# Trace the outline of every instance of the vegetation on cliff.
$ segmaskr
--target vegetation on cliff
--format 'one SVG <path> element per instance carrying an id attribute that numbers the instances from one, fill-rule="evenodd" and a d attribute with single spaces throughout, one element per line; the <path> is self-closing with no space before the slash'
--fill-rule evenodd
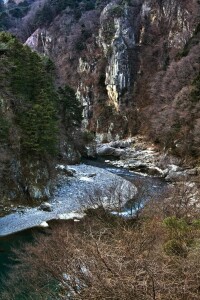
<path id="1" fill-rule="evenodd" d="M 0 30 L 6 30 L 13 26 L 17 26 L 15 25 L 29 12 L 31 5 L 31 3 L 35 0 L 28 0 L 20 1 L 8 0 L 5 5 L 4 0 L 0 0 Z"/>
<path id="2" fill-rule="evenodd" d="M 12 25 L 11 29 L 23 42 L 28 38 L 27 43 L 36 51 L 50 55 L 55 64 L 58 82 L 62 85 L 67 82 L 74 88 L 85 107 L 84 117 L 88 125 L 88 129 L 98 133 L 104 133 L 110 138 L 122 137 L 132 134 L 140 133 L 148 136 L 163 148 L 182 158 L 197 162 L 199 158 L 199 100 L 192 100 L 199 72 L 199 62 L 198 58 L 199 46 L 199 12 L 200 6 L 198 1 L 176 0 L 161 1 L 157 0 L 143 1 L 132 0 L 128 1 L 119 0 L 113 1 L 106 0 L 102 1 L 64 1 L 42 0 L 33 2 L 26 16 L 22 18 L 20 24 Z"/>
<path id="3" fill-rule="evenodd" d="M 172 61 L 166 69 L 166 70 L 157 72 L 154 78 L 151 82 L 151 94 L 150 96 L 153 102 L 149 108 L 152 113 L 153 118 L 151 118 L 150 134 L 153 139 L 172 152 L 182 158 L 190 157 L 198 162 L 199 156 L 200 143 L 199 136 L 200 125 L 199 96 L 199 78 L 200 66 L 199 62 L 200 40 L 200 35 L 195 31 L 182 52 L 177 54 L 176 59 Z"/>
<path id="4" fill-rule="evenodd" d="M 47 57 L 41 56 L 31 50 L 29 47 L 22 44 L 11 34 L 4 32 L 0 32 L 0 67 L 1 71 L 0 78 L 0 118 L 0 179 L 2 183 L 2 187 L 0 193 L 3 193 L 2 199 L 9 197 L 19 199 L 22 197 L 31 198 L 35 195 L 40 195 L 38 188 L 45 191 L 45 186 L 49 181 L 51 177 L 50 171 L 53 166 L 52 158 L 64 157 L 70 163 L 70 159 L 65 153 L 66 149 L 61 149 L 62 139 L 69 149 L 73 144 L 73 140 L 76 128 L 80 126 L 82 118 L 82 108 L 76 98 L 74 91 L 68 86 L 58 91 L 54 84 L 54 68 L 52 63 Z M 78 148 L 73 148 L 74 161 L 78 152 Z M 37 185 L 37 189 L 33 192 L 28 192 L 32 190 L 34 185 Z M 51 159 L 51 165 L 48 164 Z"/>
<path id="5" fill-rule="evenodd" d="M 53 64 L 45 57 L 40 56 L 28 47 L 23 45 L 13 36 L 4 32 L 0 32 L 0 49 L 1 83 L 1 103 L 0 112 L 2 116 L 1 123 L 1 128 L 0 135 L 2 140 L 6 138 L 9 142 L 9 133 L 7 136 L 9 125 L 14 127 L 19 136 L 19 149 L 22 154 L 31 155 L 36 155 L 55 154 L 58 142 L 59 118 L 61 118 L 61 123 L 65 125 L 67 130 L 71 130 L 75 127 L 81 125 L 82 115 L 82 108 L 80 104 L 77 100 L 73 89 L 67 86 L 56 90 L 53 81 Z"/>
<path id="6" fill-rule="evenodd" d="M 1 90 L 1 113 L 4 119 L 1 128 L 3 137 L 8 127 L 8 123 L 10 122 L 10 126 L 16 130 L 16 136 L 19 140 L 19 148 L 21 153 L 26 155 L 37 154 L 35 153 L 44 155 L 50 153 L 55 152 L 56 148 L 56 135 L 58 128 L 57 124 L 56 95 L 51 77 L 48 73 L 42 58 L 32 51 L 27 47 L 25 47 L 15 38 L 9 34 L 2 32 L 0 35 L 0 40 L 1 50 L 0 63 L 3 69 L 6 64 L 6 69 L 0 74 L 7 82 L 7 86 L 3 86 Z M 9 108 L 10 114 L 7 113 Z M 9 92 L 10 96 L 6 96 Z M 9 141 L 9 134 L 8 136 L 8 143 Z"/>

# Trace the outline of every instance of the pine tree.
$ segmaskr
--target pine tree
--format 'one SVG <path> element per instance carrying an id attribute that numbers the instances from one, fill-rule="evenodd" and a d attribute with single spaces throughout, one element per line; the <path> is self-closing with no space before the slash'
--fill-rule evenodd
<path id="1" fill-rule="evenodd" d="M 59 88 L 58 92 L 59 96 L 60 104 L 60 111 L 62 119 L 63 124 L 67 127 L 70 128 L 74 126 L 76 127 L 80 126 L 83 118 L 82 115 L 83 108 L 76 96 L 74 91 L 71 87 L 67 86 L 63 87 L 65 88 Z"/>
<path id="2" fill-rule="evenodd" d="M 41 90 L 37 100 L 30 109 L 25 112 L 21 119 L 21 127 L 23 127 L 23 135 L 22 142 L 23 150 L 28 153 L 43 154 L 56 154 L 56 147 L 57 141 L 56 136 L 58 129 L 57 125 L 56 112 L 55 104 L 50 100 L 46 91 Z"/>

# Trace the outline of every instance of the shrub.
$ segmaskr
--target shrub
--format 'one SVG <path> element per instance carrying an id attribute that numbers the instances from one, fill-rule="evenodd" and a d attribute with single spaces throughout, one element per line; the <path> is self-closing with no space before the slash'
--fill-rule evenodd
<path id="1" fill-rule="evenodd" d="M 166 254 L 171 255 L 175 255 L 183 257 L 186 257 L 188 253 L 187 249 L 183 243 L 179 241 L 174 239 L 175 240 L 170 240 L 165 243 L 164 246 L 164 252 L 165 250 Z"/>

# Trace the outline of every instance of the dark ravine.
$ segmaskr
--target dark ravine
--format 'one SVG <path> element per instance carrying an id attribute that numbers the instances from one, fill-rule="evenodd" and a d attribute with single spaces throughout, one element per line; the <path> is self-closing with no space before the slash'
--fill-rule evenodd
<path id="1" fill-rule="evenodd" d="M 130 137 L 138 133 L 157 143 L 160 148 L 176 155 L 183 160 L 188 160 L 197 169 L 199 162 L 199 87 L 199 15 L 200 5 L 195 1 L 181 1 L 137 0 L 67 1 L 31 0 L 26 3 L 16 1 L 0 7 L 4 12 L 0 17 L 0 29 L 11 32 L 28 47 L 24 47 L 12 37 L 1 33 L 0 62 L 2 66 L 3 79 L 0 94 L 1 101 L 0 110 L 1 123 L 0 152 L 0 205 L 8 206 L 21 198 L 26 202 L 28 194 L 29 200 L 41 201 L 48 198 L 52 188 L 52 177 L 51 167 L 59 158 L 67 163 L 77 163 L 80 159 L 80 148 L 84 148 L 80 128 L 71 128 L 68 121 L 71 109 L 76 99 L 83 107 L 83 127 L 89 136 L 95 136 L 101 142 L 117 141 L 121 138 Z M 32 131 L 34 137 L 46 123 L 41 124 L 40 112 L 45 113 L 45 118 L 50 120 L 48 129 L 58 152 L 56 159 L 48 151 L 49 134 L 45 135 L 43 130 L 39 135 L 42 139 L 29 139 Z M 43 151 L 38 158 L 31 153 L 29 159 L 25 159 L 30 150 L 34 150 L 39 145 Z M 50 103 L 55 95 L 55 91 L 60 85 L 63 89 L 54 102 Z M 59 135 L 55 126 L 54 119 L 59 119 Z M 56 102 L 57 112 L 50 113 Z M 24 145 L 34 149 L 23 150 Z M 4 214 L 0 206 L 0 214 Z M 46 92 L 41 96 L 41 90 Z M 138 167 L 143 168 L 142 162 Z M 27 91 L 25 87 L 32 87 Z M 4 68 L 8 64 L 10 68 Z M 26 10 L 24 5 L 28 5 Z"/>
<path id="2" fill-rule="evenodd" d="M 29 35 L 26 42 L 33 50 L 50 57 L 55 63 L 58 83 L 63 85 L 67 82 L 76 92 L 78 98 L 84 107 L 84 126 L 96 133 L 100 141 L 110 141 L 140 132 L 146 134 L 166 148 L 170 148 L 173 152 L 182 156 L 198 154 L 199 140 L 198 136 L 199 122 L 198 99 L 190 101 L 190 92 L 195 86 L 194 80 L 198 76 L 200 69 L 198 60 L 199 46 L 199 11 L 200 7 L 197 1 L 189 1 L 131 0 L 127 1 L 119 0 L 93 1 L 94 6 L 88 7 L 84 1 L 78 1 L 76 8 L 69 6 L 46 23 L 41 21 L 40 26 L 36 26 Z M 188 120 L 186 129 L 183 115 L 183 111 Z"/>

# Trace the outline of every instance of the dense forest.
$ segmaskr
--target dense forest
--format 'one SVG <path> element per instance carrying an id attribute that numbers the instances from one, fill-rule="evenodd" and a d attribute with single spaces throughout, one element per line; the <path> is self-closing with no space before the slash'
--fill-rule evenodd
<path id="1" fill-rule="evenodd" d="M 2 196 L 2 201 L 10 193 L 10 198 L 30 197 L 34 197 L 34 193 L 28 190 L 29 182 L 25 188 L 28 173 L 31 177 L 30 186 L 38 175 L 37 172 L 38 166 L 32 166 L 32 171 L 29 167 L 33 160 L 41 162 L 41 168 L 49 168 L 45 176 L 40 175 L 39 186 L 43 186 L 47 182 L 51 175 L 51 170 L 54 164 L 49 165 L 49 161 L 54 157 L 62 157 L 62 146 L 60 141 L 63 131 L 69 144 L 73 144 L 73 139 L 76 134 L 76 128 L 80 126 L 82 118 L 82 109 L 81 104 L 77 101 L 73 90 L 68 86 L 57 88 L 54 83 L 54 67 L 49 58 L 40 56 L 28 47 L 23 45 L 12 35 L 1 31 L 0 36 L 0 48 L 1 88 L 0 95 L 1 99 L 0 114 L 1 167 L 1 179 L 4 183 L 1 190 Z M 74 149 L 74 160 L 76 157 L 76 149 Z M 46 197 L 45 194 L 41 197 Z"/>

